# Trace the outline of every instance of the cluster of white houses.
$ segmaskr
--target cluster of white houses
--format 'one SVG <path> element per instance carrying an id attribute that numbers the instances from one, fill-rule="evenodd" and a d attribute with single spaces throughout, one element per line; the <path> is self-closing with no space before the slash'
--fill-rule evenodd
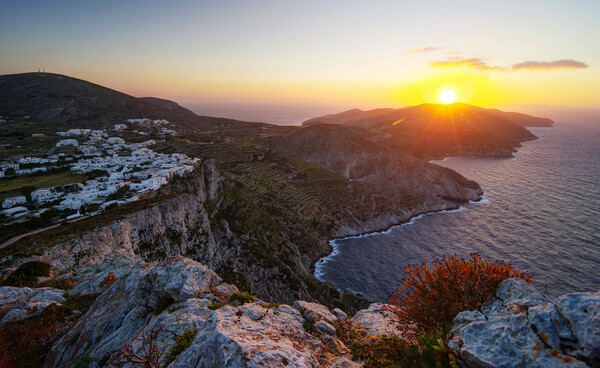
<path id="1" fill-rule="evenodd" d="M 62 210 L 69 209 L 78 211 L 84 206 L 95 205 L 100 211 L 112 203 L 132 202 L 138 199 L 138 194 L 158 189 L 172 178 L 186 174 L 192 171 L 199 160 L 179 153 L 169 154 L 158 153 L 148 148 L 156 143 L 152 140 L 140 143 L 126 143 L 121 137 L 109 137 L 104 131 L 87 129 L 72 129 L 66 132 L 58 132 L 58 136 L 83 138 L 87 141 L 70 138 L 59 141 L 57 147 L 74 146 L 80 153 L 70 157 L 71 161 L 67 163 L 63 153 L 42 158 L 38 157 L 24 157 L 15 162 L 0 163 L 0 168 L 12 167 L 18 172 L 20 164 L 55 165 L 61 158 L 63 164 L 68 164 L 71 171 L 82 174 L 93 173 L 95 178 L 81 183 L 74 183 L 60 187 L 39 189 L 31 192 L 31 201 L 28 205 L 26 196 L 18 196 L 6 199 L 2 202 L 3 214 L 10 217 L 22 217 L 28 215 L 38 216 L 50 206 Z M 109 200 L 109 196 L 125 186 L 134 194 L 127 199 Z M 31 213 L 26 206 L 44 207 Z M 115 130 L 122 128 L 115 126 Z M 120 156 L 117 152 L 124 152 Z"/>

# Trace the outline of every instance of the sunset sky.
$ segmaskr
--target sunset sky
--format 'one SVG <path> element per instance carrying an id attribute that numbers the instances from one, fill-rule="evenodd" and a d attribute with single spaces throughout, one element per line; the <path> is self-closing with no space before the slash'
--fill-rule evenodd
<path id="1" fill-rule="evenodd" d="M 84 79 L 138 96 L 150 95 L 173 99 L 181 103 L 216 102 L 327 104 L 363 107 L 397 107 L 435 101 L 439 88 L 447 84 L 456 87 L 460 101 L 486 106 L 510 104 L 543 104 L 600 108 L 600 0 L 438 1 L 161 1 L 0 1 L 0 74 L 35 71 L 39 68 Z"/>

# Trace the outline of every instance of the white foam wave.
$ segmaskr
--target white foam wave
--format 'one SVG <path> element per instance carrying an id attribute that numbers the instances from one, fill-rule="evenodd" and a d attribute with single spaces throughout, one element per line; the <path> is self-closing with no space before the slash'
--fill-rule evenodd
<path id="1" fill-rule="evenodd" d="M 349 239 L 359 239 L 379 235 L 390 234 L 393 230 L 403 226 L 409 226 L 414 224 L 418 220 L 423 218 L 428 215 L 444 213 L 451 213 L 460 212 L 468 208 L 465 206 L 460 206 L 459 208 L 432 212 L 422 214 L 412 217 L 408 222 L 392 226 L 386 230 L 367 233 L 365 234 L 355 235 L 331 240 L 329 243 L 333 250 L 331 254 L 322 258 L 315 263 L 315 269 L 314 276 L 319 280 L 325 282 L 324 276 L 326 269 L 326 264 L 336 257 L 340 252 L 342 244 L 337 243 Z M 481 202 L 473 202 L 477 204 Z"/>
<path id="2" fill-rule="evenodd" d="M 487 198 L 485 194 L 484 194 L 480 200 L 476 201 L 469 201 L 470 204 L 475 204 L 490 205 L 492 202 Z"/>

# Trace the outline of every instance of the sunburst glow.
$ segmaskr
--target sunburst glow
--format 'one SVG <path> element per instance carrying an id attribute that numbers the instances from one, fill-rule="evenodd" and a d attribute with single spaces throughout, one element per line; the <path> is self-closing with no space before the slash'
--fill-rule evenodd
<path id="1" fill-rule="evenodd" d="M 454 103 L 457 99 L 457 95 L 454 90 L 450 89 L 444 89 L 440 94 L 438 98 L 441 103 L 446 104 Z"/>

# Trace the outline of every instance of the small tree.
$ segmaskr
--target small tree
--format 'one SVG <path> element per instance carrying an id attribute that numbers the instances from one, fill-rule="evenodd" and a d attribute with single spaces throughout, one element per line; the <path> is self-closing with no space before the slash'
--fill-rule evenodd
<path id="1" fill-rule="evenodd" d="M 446 334 L 452 326 L 454 319 L 459 312 L 477 309 L 491 296 L 502 281 L 511 278 L 521 278 L 531 283 L 532 274 L 516 271 L 510 262 L 483 260 L 477 253 L 473 253 L 470 260 L 465 259 L 454 256 L 434 261 L 432 270 L 424 262 L 420 267 L 416 265 L 404 268 L 405 274 L 401 284 L 389 299 L 396 308 L 389 308 L 402 328 L 409 333 L 430 335 L 439 332 Z"/>
<path id="2" fill-rule="evenodd" d="M 122 349 L 115 355 L 111 359 L 110 364 L 117 366 L 122 366 L 126 364 L 133 363 L 133 367 L 140 368 L 160 368 L 161 364 L 160 361 L 164 354 L 165 348 L 159 348 L 155 341 L 163 326 L 157 329 L 150 329 L 146 331 L 143 329 L 140 336 L 133 339 L 142 342 L 142 351 L 138 354 L 131 344 L 125 343 Z"/>

